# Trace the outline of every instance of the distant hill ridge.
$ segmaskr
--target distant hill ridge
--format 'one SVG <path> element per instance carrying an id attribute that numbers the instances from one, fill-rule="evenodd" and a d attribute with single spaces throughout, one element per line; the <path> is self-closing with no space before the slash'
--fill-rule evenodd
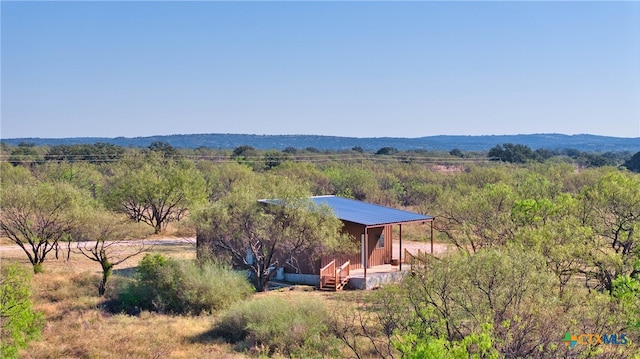
<path id="1" fill-rule="evenodd" d="M 486 151 L 497 145 L 508 143 L 526 145 L 535 150 L 540 148 L 552 150 L 567 149 L 574 149 L 587 152 L 620 152 L 629 151 L 634 153 L 640 151 L 640 138 L 623 138 L 583 134 L 575 135 L 553 134 L 495 135 L 472 136 L 452 135 L 429 136 L 417 138 L 373 137 L 365 138 L 313 135 L 267 135 L 245 134 L 176 134 L 142 137 L 117 137 L 113 138 L 99 137 L 51 138 L 23 138 L 1 139 L 0 142 L 15 145 L 25 141 L 37 145 L 61 145 L 107 143 L 125 147 L 147 147 L 152 143 L 158 141 L 166 142 L 177 148 L 194 148 L 204 147 L 216 149 L 233 149 L 239 146 L 246 145 L 265 150 L 271 149 L 280 150 L 290 147 L 301 149 L 311 147 L 321 150 L 346 150 L 358 146 L 367 151 L 375 151 L 384 147 L 391 147 L 401 150 L 425 150 L 448 151 L 456 148 L 465 151 Z"/>

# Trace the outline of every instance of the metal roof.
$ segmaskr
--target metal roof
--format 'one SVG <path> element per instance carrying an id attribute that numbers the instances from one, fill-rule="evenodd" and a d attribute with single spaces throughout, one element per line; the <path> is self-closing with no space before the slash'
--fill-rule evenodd
<path id="1" fill-rule="evenodd" d="M 397 209 L 346 198 L 330 195 L 326 196 L 318 196 L 310 197 L 310 200 L 317 205 L 327 205 L 332 209 L 337 218 L 344 221 L 348 221 L 366 226 L 377 226 L 389 224 L 397 224 L 409 222 L 415 222 L 432 220 L 434 217 Z M 277 203 L 277 200 L 262 200 L 259 202 L 268 203 Z"/>

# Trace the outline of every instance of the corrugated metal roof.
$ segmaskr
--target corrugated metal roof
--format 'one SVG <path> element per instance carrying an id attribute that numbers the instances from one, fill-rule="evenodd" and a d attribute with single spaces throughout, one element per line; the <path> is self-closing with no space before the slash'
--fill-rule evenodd
<path id="1" fill-rule="evenodd" d="M 317 205 L 325 205 L 329 206 L 340 220 L 347 221 L 367 226 L 375 226 L 411 222 L 432 220 L 434 217 L 403 210 L 396 209 L 346 198 L 331 195 L 327 196 L 315 196 L 309 198 Z M 259 202 L 275 204 L 279 202 L 276 200 L 262 200 Z"/>
<path id="2" fill-rule="evenodd" d="M 335 196 L 317 196 L 309 198 L 317 205 L 326 204 L 332 209 L 337 218 L 342 220 L 360 224 L 367 226 L 371 226 L 400 223 L 431 220 L 434 217 L 424 215 L 417 213 L 364 202 Z"/>

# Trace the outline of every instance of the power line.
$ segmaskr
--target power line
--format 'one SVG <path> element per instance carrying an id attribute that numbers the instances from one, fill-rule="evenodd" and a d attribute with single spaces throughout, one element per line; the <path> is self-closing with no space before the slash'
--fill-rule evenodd
<path id="1" fill-rule="evenodd" d="M 336 161 L 373 162 L 426 163 L 479 163 L 491 161 L 493 159 L 486 157 L 433 157 L 398 155 L 367 155 L 341 154 L 340 153 L 323 155 L 270 157 L 266 155 L 234 157 L 218 155 L 176 155 L 169 158 L 174 159 L 203 160 L 207 161 L 224 163 L 243 162 L 248 163 L 277 162 L 316 163 Z M 42 163 L 59 162 L 117 162 L 126 159 L 120 154 L 99 154 L 95 155 L 85 154 L 55 155 L 45 155 L 41 158 L 36 158 L 32 155 L 10 155 L 2 154 L 0 157 L 0 162 Z"/>

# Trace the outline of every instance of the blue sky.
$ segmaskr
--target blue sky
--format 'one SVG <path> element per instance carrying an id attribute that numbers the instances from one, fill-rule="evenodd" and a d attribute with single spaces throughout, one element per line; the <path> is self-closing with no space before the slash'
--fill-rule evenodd
<path id="1" fill-rule="evenodd" d="M 365 137 L 418 137 L 434 135 L 473 135 L 551 133 L 577 134 L 584 133 L 622 137 L 640 137 L 640 2 L 214 2 L 1 2 L 1 137 L 124 137 L 200 133 L 307 134 Z"/>

